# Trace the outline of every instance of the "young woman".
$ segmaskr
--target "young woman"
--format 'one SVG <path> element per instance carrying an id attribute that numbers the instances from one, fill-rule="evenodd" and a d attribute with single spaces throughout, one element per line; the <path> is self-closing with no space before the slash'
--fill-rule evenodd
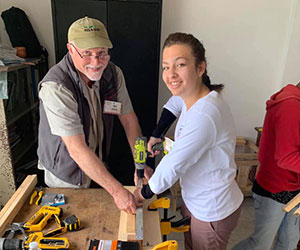
<path id="1" fill-rule="evenodd" d="M 202 250 L 206 249 L 215 250 L 225 250 L 231 233 L 237 224 L 243 196 L 234 179 L 236 174 L 236 166 L 234 160 L 235 144 L 236 138 L 235 127 L 230 109 L 223 99 L 220 93 L 224 85 L 211 85 L 206 69 L 205 48 L 192 34 L 175 33 L 168 36 L 164 44 L 162 64 L 163 70 L 163 80 L 173 95 L 178 96 L 183 100 L 179 118 L 175 132 L 175 142 L 173 148 L 162 160 L 149 180 L 148 185 L 135 191 L 136 200 L 140 201 L 149 198 L 154 194 L 159 194 L 169 188 L 179 179 L 182 190 L 183 205 L 182 210 L 182 216 L 191 216 L 191 224 L 190 231 L 185 234 L 185 250 Z"/>

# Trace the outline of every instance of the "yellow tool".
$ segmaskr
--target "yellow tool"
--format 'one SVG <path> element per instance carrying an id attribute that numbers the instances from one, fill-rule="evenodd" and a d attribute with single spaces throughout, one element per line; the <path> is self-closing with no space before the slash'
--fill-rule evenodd
<path id="1" fill-rule="evenodd" d="M 42 232 L 34 232 L 36 233 L 31 233 L 28 237 L 28 238 L 24 243 L 24 249 L 29 249 L 29 244 L 32 242 L 36 242 L 38 243 L 38 247 L 39 249 L 48 250 L 54 249 L 55 250 L 68 250 L 70 245 L 70 244 L 67 238 L 57 238 L 45 237 Z"/>
<path id="2" fill-rule="evenodd" d="M 24 230 L 28 232 L 33 232 L 28 237 L 24 243 L 24 249 L 29 249 L 29 244 L 34 241 L 38 243 L 38 248 L 48 250 L 54 249 L 59 250 L 68 250 L 70 245 L 67 238 L 59 238 L 53 237 L 64 233 L 67 231 L 74 231 L 80 229 L 80 220 L 74 215 L 69 216 L 61 222 L 59 218 L 63 214 L 62 208 L 49 206 L 44 206 L 23 225 Z M 58 226 L 58 228 L 50 231 L 45 234 L 41 232 L 35 232 L 44 229 L 50 219 L 55 219 L 55 221 Z"/>
<path id="3" fill-rule="evenodd" d="M 34 232 L 43 230 L 43 228 L 47 225 L 48 221 L 54 217 L 54 215 L 58 216 L 59 218 L 62 214 L 62 208 L 58 207 L 44 206 L 40 208 L 35 215 L 34 215 L 25 223 L 23 227 L 26 232 Z"/>
<path id="4" fill-rule="evenodd" d="M 171 241 L 166 241 L 159 244 L 155 246 L 152 250 L 178 250 L 178 245 L 177 241 L 173 240 Z"/>
<path id="5" fill-rule="evenodd" d="M 159 208 L 164 208 L 163 212 L 164 211 L 163 217 L 160 222 L 161 233 L 163 236 L 163 241 L 167 241 L 167 235 L 171 233 L 172 232 L 185 232 L 189 231 L 190 225 L 189 227 L 190 221 L 190 217 L 185 217 L 182 219 L 176 222 L 171 222 L 170 220 L 174 218 L 175 216 L 168 218 L 168 209 L 170 206 L 170 199 L 168 198 L 161 198 L 155 201 L 154 201 L 149 205 L 148 210 L 153 211 L 158 209 Z"/>
<path id="6" fill-rule="evenodd" d="M 38 205 L 39 205 L 39 204 L 44 193 L 42 187 L 38 187 L 37 189 L 36 187 L 30 198 L 29 204 L 32 205 L 34 202 L 35 197 L 37 197 L 35 204 Z"/>
<path id="7" fill-rule="evenodd" d="M 80 220 L 74 215 L 69 216 L 66 218 L 61 222 L 58 216 L 56 215 L 54 215 L 55 220 L 57 225 L 58 225 L 58 228 L 50 231 L 45 234 L 44 233 L 44 237 L 50 237 L 59 235 L 64 233 L 67 231 L 74 231 L 79 230 L 80 226 Z"/>

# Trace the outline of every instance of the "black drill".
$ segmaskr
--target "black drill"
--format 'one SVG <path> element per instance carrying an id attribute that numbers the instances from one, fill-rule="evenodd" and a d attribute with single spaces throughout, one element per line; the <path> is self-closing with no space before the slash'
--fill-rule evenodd
<path id="1" fill-rule="evenodd" d="M 0 250 L 22 250 L 23 248 L 23 240 L 19 239 L 14 239 L 0 238 Z"/>

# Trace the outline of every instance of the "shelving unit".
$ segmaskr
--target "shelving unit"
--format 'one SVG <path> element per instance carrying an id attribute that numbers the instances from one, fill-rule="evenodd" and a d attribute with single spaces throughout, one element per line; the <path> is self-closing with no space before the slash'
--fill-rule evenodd
<path id="1" fill-rule="evenodd" d="M 0 173 L 0 207 L 5 204 L 8 199 L 15 191 L 23 181 L 28 174 L 37 173 L 37 157 L 36 152 L 37 144 L 38 126 L 39 116 L 37 90 L 37 85 L 48 69 L 48 64 L 47 60 L 43 58 L 28 60 L 26 63 L 4 67 L 0 67 L 0 72 L 7 72 L 7 87 L 8 99 L 4 99 L 0 100 Z"/>

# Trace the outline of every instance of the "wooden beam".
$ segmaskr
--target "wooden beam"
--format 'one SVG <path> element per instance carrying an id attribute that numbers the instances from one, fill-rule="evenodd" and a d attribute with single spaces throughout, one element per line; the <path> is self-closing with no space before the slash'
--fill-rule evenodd
<path id="1" fill-rule="evenodd" d="M 236 138 L 236 144 L 241 145 L 246 145 L 247 143 L 247 142 L 244 137 L 239 136 L 237 137 Z"/>
<path id="2" fill-rule="evenodd" d="M 283 209 L 285 212 L 289 212 L 296 206 L 300 203 L 300 192 L 298 195 L 294 197 L 291 201 L 286 204 Z"/>
<path id="3" fill-rule="evenodd" d="M 257 145 L 251 141 L 249 140 L 248 139 L 247 143 L 252 150 L 256 153 L 258 153 L 259 149 Z"/>
<path id="4" fill-rule="evenodd" d="M 16 191 L 13 195 L 0 212 L 0 237 L 4 232 L 4 231 L 8 225 L 12 223 L 15 217 L 35 187 L 37 183 L 37 176 L 35 175 L 28 175 L 21 185 Z"/>
<path id="5" fill-rule="evenodd" d="M 124 241 L 136 241 L 135 224 L 135 215 L 127 214 L 126 212 L 122 211 L 121 212 L 120 217 L 119 230 L 118 239 Z"/>
<path id="6" fill-rule="evenodd" d="M 293 213 L 295 214 L 293 215 L 300 216 L 300 208 L 296 209 L 297 210 Z"/>
<path id="7" fill-rule="evenodd" d="M 159 211 L 148 211 L 148 207 L 151 202 L 156 199 L 156 196 L 151 199 L 144 201 L 143 206 L 143 217 L 144 231 L 143 250 L 149 250 L 151 249 L 162 241 L 161 239 L 160 224 Z M 135 215 L 130 215 L 123 211 L 121 211 L 119 226 L 118 240 L 127 241 L 136 241 L 135 230 Z M 133 192 L 135 189 L 135 187 L 126 187 L 129 191 Z"/>

